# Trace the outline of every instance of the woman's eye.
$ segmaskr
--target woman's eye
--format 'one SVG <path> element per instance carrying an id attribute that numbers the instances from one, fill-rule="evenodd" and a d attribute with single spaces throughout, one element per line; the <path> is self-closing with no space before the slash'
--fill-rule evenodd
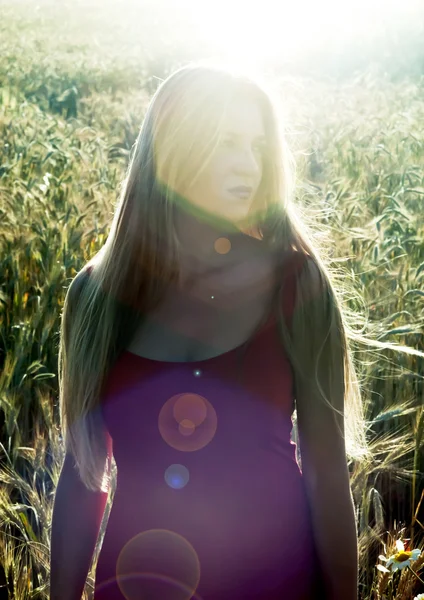
<path id="1" fill-rule="evenodd" d="M 255 147 L 255 150 L 261 153 L 265 153 L 267 148 L 265 144 L 260 144 Z M 234 146 L 234 141 L 230 139 L 229 139 L 221 141 L 221 145 L 228 147 L 233 146 Z"/>

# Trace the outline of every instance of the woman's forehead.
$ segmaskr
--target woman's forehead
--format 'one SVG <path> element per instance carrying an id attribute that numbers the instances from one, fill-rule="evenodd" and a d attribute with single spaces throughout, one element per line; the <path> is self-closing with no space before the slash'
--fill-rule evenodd
<path id="1" fill-rule="evenodd" d="M 261 137 L 265 138 L 265 133 L 262 113 L 259 106 L 252 103 L 247 105 L 242 104 L 227 110 L 223 116 L 220 127 L 220 132 L 223 134 L 227 134 L 236 137 L 242 137 L 248 132 L 254 137 Z"/>

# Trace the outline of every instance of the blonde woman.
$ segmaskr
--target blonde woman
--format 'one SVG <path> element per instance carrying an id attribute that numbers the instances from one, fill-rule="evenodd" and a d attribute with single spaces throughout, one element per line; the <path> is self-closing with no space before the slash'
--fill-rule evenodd
<path id="1" fill-rule="evenodd" d="M 349 483 L 347 455 L 367 457 L 361 399 L 351 356 L 343 313 L 329 270 L 294 209 L 294 162 L 287 145 L 273 94 L 256 78 L 200 62 L 181 67 L 162 82 L 150 102 L 137 139 L 106 243 L 70 284 L 63 312 L 59 360 L 61 421 L 66 453 L 55 498 L 52 527 L 50 597 L 54 600 L 80 599 L 95 548 L 109 490 L 112 459 L 116 466 L 116 491 L 96 569 L 95 600 L 117 600 L 126 598 L 224 600 L 313 600 L 356 600 L 358 564 L 354 508 Z M 296 408 L 301 464 L 296 459 L 296 445 L 291 441 L 292 417 Z"/>

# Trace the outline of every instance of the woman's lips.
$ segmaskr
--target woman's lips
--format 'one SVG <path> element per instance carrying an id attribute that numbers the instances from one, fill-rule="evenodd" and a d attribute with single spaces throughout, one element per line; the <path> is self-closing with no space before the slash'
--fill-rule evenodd
<path id="1" fill-rule="evenodd" d="M 240 189 L 235 189 L 229 190 L 232 195 L 242 199 L 246 199 L 250 197 L 251 195 L 251 190 L 242 189 L 238 188 Z"/>

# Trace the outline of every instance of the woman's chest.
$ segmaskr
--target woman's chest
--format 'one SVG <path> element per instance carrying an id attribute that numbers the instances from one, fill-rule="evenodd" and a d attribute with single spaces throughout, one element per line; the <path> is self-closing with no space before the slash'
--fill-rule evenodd
<path id="1" fill-rule="evenodd" d="M 134 334 L 130 344 L 126 350 L 152 360 L 176 362 L 184 362 L 206 360 L 228 352 L 242 345 L 249 340 L 266 321 L 272 311 L 276 292 L 277 279 L 273 264 L 268 260 L 249 272 L 248 267 L 229 273 L 209 277 L 203 281 L 199 280 L 181 289 L 174 288 L 163 300 L 157 309 L 145 317 Z"/>

